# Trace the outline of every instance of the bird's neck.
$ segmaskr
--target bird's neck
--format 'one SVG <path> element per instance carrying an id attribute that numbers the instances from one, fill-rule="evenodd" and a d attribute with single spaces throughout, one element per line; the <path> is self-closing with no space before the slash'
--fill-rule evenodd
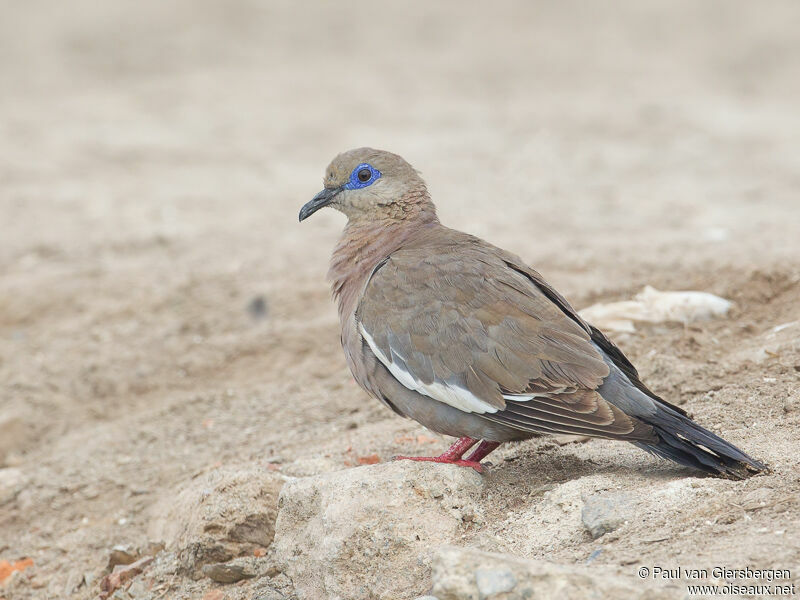
<path id="1" fill-rule="evenodd" d="M 374 269 L 384 260 L 421 232 L 440 225 L 434 213 L 426 217 L 409 220 L 385 219 L 372 219 L 368 221 L 350 220 L 333 252 L 328 275 L 334 296 L 338 302 L 340 320 L 344 322 L 355 310 L 363 288 Z"/>

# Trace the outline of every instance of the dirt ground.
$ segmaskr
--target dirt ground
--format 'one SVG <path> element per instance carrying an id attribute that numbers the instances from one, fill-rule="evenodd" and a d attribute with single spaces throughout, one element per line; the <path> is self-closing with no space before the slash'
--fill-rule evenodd
<path id="1" fill-rule="evenodd" d="M 402 154 L 424 174 L 443 222 L 485 238 L 526 258 L 579 308 L 598 301 L 628 299 L 644 286 L 710 291 L 737 303 L 728 318 L 692 325 L 651 325 L 615 338 L 653 389 L 773 468 L 773 473 L 740 483 L 697 478 L 707 495 L 666 519 L 643 522 L 606 541 L 593 564 L 633 570 L 636 564 L 762 566 L 800 570 L 800 75 L 800 3 L 786 2 L 553 3 L 308 3 L 247 1 L 146 3 L 33 1 L 3 5 L 0 33 L 0 561 L 34 560 L 3 589 L 0 599 L 96 597 L 113 545 L 147 546 L 151 508 L 193 477 L 225 464 L 282 465 L 317 457 L 352 466 L 360 456 L 437 453 L 449 443 L 367 398 L 353 382 L 340 351 L 335 311 L 324 277 L 344 217 L 326 210 L 299 226 L 297 210 L 319 190 L 325 166 L 337 152 L 366 144 Z M 500 448 L 487 475 L 494 499 L 487 525 L 497 549 L 520 556 L 583 564 L 599 544 L 586 535 L 544 540 L 536 536 L 504 536 L 506 516 L 535 500 L 532 490 L 605 472 L 623 491 L 686 478 L 690 474 L 628 446 L 600 440 L 562 446 L 544 438 Z M 174 576 L 153 597 L 198 597 L 225 586 Z"/>

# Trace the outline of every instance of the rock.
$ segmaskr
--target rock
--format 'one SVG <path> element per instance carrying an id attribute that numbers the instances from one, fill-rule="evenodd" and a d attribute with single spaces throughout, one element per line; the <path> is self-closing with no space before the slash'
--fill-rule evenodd
<path id="1" fill-rule="evenodd" d="M 201 578 L 203 564 L 224 563 L 237 556 L 251 555 L 256 547 L 267 547 L 273 542 L 278 496 L 284 480 L 279 474 L 254 467 L 229 467 L 215 470 L 201 476 L 169 494 L 153 507 L 154 517 L 148 531 L 150 539 L 164 540 L 168 550 L 177 553 L 181 569 L 196 578 Z"/>
<path id="2" fill-rule="evenodd" d="M 540 560 L 525 560 L 509 555 L 486 553 L 478 550 L 446 546 L 438 550 L 433 561 L 432 595 L 439 600 L 513 600 L 533 597 L 539 600 L 565 600 L 591 598 L 667 599 L 676 597 L 677 587 L 655 588 L 633 577 L 612 573 L 606 566 L 602 569 L 560 565 Z"/>
<path id="3" fill-rule="evenodd" d="M 251 299 L 247 306 L 247 311 L 254 320 L 260 320 L 266 317 L 268 313 L 268 307 L 266 298 L 262 295 L 257 295 Z"/>
<path id="4" fill-rule="evenodd" d="M 32 430 L 20 414 L 6 413 L 0 417 L 0 466 L 7 465 L 6 461 L 7 457 L 22 450 L 30 440 L 33 434 Z"/>
<path id="5" fill-rule="evenodd" d="M 112 600 L 149 600 L 153 598 L 152 589 L 152 582 L 148 582 L 145 577 L 138 577 L 133 579 L 127 587 L 124 586 L 116 591 L 112 596 Z"/>
<path id="6" fill-rule="evenodd" d="M 586 565 L 590 565 L 593 561 L 603 553 L 604 549 L 604 548 L 601 547 L 596 549 L 590 554 L 585 563 Z"/>
<path id="7" fill-rule="evenodd" d="M 462 511 L 479 516 L 481 511 L 477 503 L 483 484 L 483 478 L 473 470 L 454 466 L 399 461 L 362 467 L 291 481 L 284 486 L 280 496 L 279 511 L 273 548 L 276 556 L 285 561 L 282 570 L 294 582 L 298 598 L 345 598 L 349 600 L 405 597 L 429 591 L 431 553 L 438 545 L 456 542 L 472 523 L 461 520 Z"/>
<path id="8" fill-rule="evenodd" d="M 630 502 L 625 494 L 617 493 L 594 494 L 586 499 L 581 514 L 582 522 L 595 540 L 605 534 L 615 530 L 629 520 L 632 513 Z"/>
<path id="9" fill-rule="evenodd" d="M 116 565 L 128 565 L 136 561 L 140 554 L 130 546 L 126 546 L 118 545 L 119 546 L 114 546 L 109 554 L 109 559 L 107 565 L 107 570 L 113 570 Z"/>
<path id="10" fill-rule="evenodd" d="M 144 557 L 129 565 L 117 565 L 110 574 L 103 578 L 100 584 L 101 593 L 100 598 L 104 599 L 115 593 L 117 589 L 123 586 L 143 572 L 153 561 L 153 557 Z"/>
<path id="11" fill-rule="evenodd" d="M 139 550 L 138 555 L 149 555 L 156 556 L 165 549 L 165 543 L 162 541 L 154 542 L 156 541 L 149 541 Z"/>
<path id="12" fill-rule="evenodd" d="M 730 301 L 706 292 L 688 291 L 660 291 L 650 286 L 646 287 L 631 300 L 604 304 L 596 304 L 579 311 L 580 316 L 604 330 L 608 330 L 631 333 L 635 331 L 635 322 L 648 322 L 652 323 L 675 322 L 686 324 L 697 321 L 702 321 L 724 316 L 729 312 L 733 305 Z"/>
<path id="13" fill-rule="evenodd" d="M 24 478 L 23 473 L 19 468 L 11 467 L 6 468 L 0 468 L 0 506 L 16 497 L 22 489 L 24 485 Z"/>
<path id="14" fill-rule="evenodd" d="M 256 576 L 256 572 L 249 568 L 248 564 L 239 564 L 232 562 L 230 563 L 219 563 L 203 566 L 202 571 L 205 576 L 216 582 L 225 584 L 234 583 L 246 579 L 252 578 Z"/>

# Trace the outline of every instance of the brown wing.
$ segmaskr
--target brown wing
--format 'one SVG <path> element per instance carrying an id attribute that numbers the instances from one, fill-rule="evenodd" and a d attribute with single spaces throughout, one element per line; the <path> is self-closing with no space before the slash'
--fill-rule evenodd
<path id="1" fill-rule="evenodd" d="M 406 387 L 449 405 L 519 429 L 551 433 L 575 433 L 608 437 L 649 437 L 649 427 L 604 400 L 595 391 L 610 370 L 591 341 L 589 330 L 557 293 L 569 310 L 562 309 L 526 274 L 508 262 L 517 259 L 468 236 L 453 241 L 403 249 L 391 255 L 372 276 L 367 285 L 356 316 L 366 348 Z"/>

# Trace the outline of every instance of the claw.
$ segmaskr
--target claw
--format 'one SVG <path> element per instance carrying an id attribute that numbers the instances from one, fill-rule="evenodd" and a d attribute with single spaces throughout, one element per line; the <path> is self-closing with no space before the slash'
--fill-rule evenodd
<path id="1" fill-rule="evenodd" d="M 483 474 L 483 467 L 479 462 L 470 460 L 456 459 L 441 456 L 435 457 L 413 456 L 394 456 L 392 460 L 409 460 L 425 462 L 434 462 L 444 464 L 452 464 L 458 466 L 473 468 L 477 472 Z"/>

